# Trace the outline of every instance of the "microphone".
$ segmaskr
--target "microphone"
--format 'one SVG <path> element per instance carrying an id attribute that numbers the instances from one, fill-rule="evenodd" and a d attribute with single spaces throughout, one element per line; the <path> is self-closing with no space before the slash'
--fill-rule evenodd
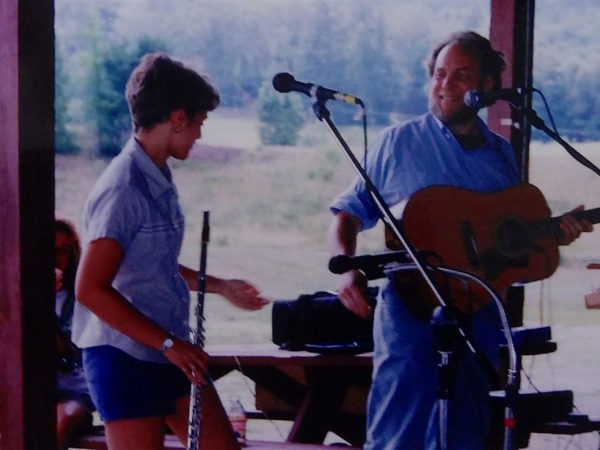
<path id="1" fill-rule="evenodd" d="M 521 88 L 509 88 L 505 89 L 499 89 L 488 91 L 482 91 L 472 90 L 465 93 L 464 98 L 464 104 L 471 109 L 477 110 L 493 104 L 499 100 L 504 100 L 516 106 L 520 106 L 523 101 L 524 90 Z"/>
<path id="2" fill-rule="evenodd" d="M 395 251 L 378 254 L 356 256 L 340 255 L 332 257 L 329 262 L 329 270 L 334 274 L 341 274 L 354 269 L 369 272 L 375 269 L 375 266 L 377 266 L 394 262 L 405 263 L 411 262 L 411 258 L 406 251 Z"/>
<path id="3" fill-rule="evenodd" d="M 273 78 L 273 86 L 278 92 L 285 93 L 293 91 L 302 93 L 316 100 L 328 100 L 330 99 L 352 104 L 357 104 L 364 107 L 362 100 L 352 95 L 336 91 L 314 84 L 297 81 L 290 73 L 277 73 Z"/>

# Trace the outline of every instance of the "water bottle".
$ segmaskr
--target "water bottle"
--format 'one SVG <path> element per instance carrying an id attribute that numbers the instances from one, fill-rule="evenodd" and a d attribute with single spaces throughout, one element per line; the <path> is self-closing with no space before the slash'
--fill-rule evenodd
<path id="1" fill-rule="evenodd" d="M 235 437 L 239 444 L 244 444 L 246 441 L 246 422 L 247 420 L 245 411 L 238 397 L 234 397 L 230 399 L 229 404 L 226 410 L 227 414 L 233 430 Z"/>

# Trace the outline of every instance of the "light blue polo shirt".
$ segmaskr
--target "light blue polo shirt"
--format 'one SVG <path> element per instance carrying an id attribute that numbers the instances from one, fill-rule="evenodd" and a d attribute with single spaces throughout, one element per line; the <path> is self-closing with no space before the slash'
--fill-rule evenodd
<path id="1" fill-rule="evenodd" d="M 164 328 L 180 338 L 188 339 L 189 290 L 178 268 L 178 258 L 184 231 L 184 219 L 179 205 L 177 192 L 168 167 L 161 171 L 150 159 L 135 139 L 131 138 L 118 156 L 114 158 L 98 180 L 87 199 L 84 211 L 84 246 L 97 239 L 108 238 L 116 240 L 124 250 L 124 258 L 112 286 L 140 311 Z M 168 362 L 160 352 L 135 341 L 111 327 L 77 301 L 75 308 L 73 326 L 73 341 L 81 348 L 103 345 L 114 346 L 141 360 L 157 362 Z"/>
<path id="2" fill-rule="evenodd" d="M 367 159 L 367 174 L 381 195 L 386 204 L 391 208 L 407 200 L 416 190 L 435 185 L 448 185 L 487 193 L 500 191 L 519 182 L 519 175 L 512 147 L 507 141 L 490 131 L 482 120 L 478 119 L 485 138 L 485 143 L 480 149 L 464 150 L 448 128 L 429 112 L 413 121 L 390 127 L 382 132 L 369 147 Z M 370 197 L 362 180 L 357 177 L 345 192 L 340 195 L 330 206 L 333 213 L 343 210 L 352 214 L 361 220 L 363 230 L 373 227 L 380 217 L 377 207 Z"/>

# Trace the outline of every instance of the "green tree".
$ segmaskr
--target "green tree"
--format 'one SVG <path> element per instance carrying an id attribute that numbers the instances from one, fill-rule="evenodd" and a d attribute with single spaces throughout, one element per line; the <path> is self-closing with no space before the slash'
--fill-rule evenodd
<path id="1" fill-rule="evenodd" d="M 64 68 L 62 56 L 59 52 L 56 52 L 55 69 L 55 153 L 69 154 L 80 153 L 80 148 L 75 144 L 73 134 L 68 130 L 67 125 L 69 121 L 68 108 L 70 80 Z"/>
<path id="2" fill-rule="evenodd" d="M 95 113 L 99 155 L 103 157 L 112 157 L 119 153 L 131 131 L 131 122 L 127 103 L 124 95 L 126 83 L 131 72 L 138 63 L 141 56 L 147 52 L 166 51 L 166 46 L 161 40 L 142 38 L 132 48 L 124 44 L 110 46 L 104 50 L 99 51 L 97 60 L 93 64 L 93 68 L 90 80 L 92 91 L 90 106 Z"/>
<path id="3" fill-rule="evenodd" d="M 278 93 L 272 87 L 270 80 L 263 82 L 259 92 L 257 103 L 257 107 L 259 119 L 259 129 L 261 142 L 266 145 L 295 145 L 297 141 L 299 132 L 304 122 L 301 106 L 295 97 Z"/>

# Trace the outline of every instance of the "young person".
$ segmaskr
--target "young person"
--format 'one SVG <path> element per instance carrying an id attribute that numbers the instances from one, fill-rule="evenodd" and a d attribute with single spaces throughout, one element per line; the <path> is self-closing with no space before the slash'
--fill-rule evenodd
<path id="1" fill-rule="evenodd" d="M 77 301 L 73 333 L 75 342 L 83 349 L 84 364 L 92 397 L 105 424 L 109 449 L 161 449 L 166 424 L 185 444 L 187 437 L 187 423 L 190 383 L 204 384 L 203 394 L 200 449 L 232 449 L 238 446 L 216 391 L 206 376 L 208 355 L 200 348 L 188 342 L 189 290 L 197 290 L 198 272 L 178 264 L 177 260 L 184 230 L 184 220 L 167 161 L 170 157 L 185 161 L 195 141 L 201 137 L 201 128 L 208 115 L 219 103 L 218 93 L 204 77 L 164 54 L 147 54 L 133 71 L 126 86 L 126 95 L 133 123 L 133 135 L 121 152 L 110 164 L 96 183 L 87 200 L 84 213 L 85 229 L 85 247 L 77 279 Z M 207 292 L 219 294 L 236 306 L 251 310 L 261 309 L 267 302 L 252 285 L 244 281 L 207 276 Z"/>

